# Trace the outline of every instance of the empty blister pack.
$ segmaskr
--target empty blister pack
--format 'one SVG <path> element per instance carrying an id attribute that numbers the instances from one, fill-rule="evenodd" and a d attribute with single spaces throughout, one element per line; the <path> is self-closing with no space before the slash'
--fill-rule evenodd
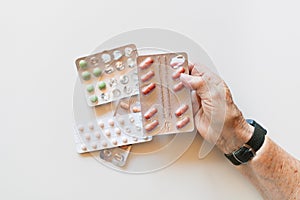
<path id="1" fill-rule="evenodd" d="M 133 44 L 128 45 L 117 48 L 110 50 L 103 51 L 103 52 L 79 58 L 75 61 L 79 77 L 84 87 L 87 102 L 89 106 L 95 106 L 111 102 L 124 97 L 128 97 L 132 95 L 138 94 L 138 82 L 136 64 L 136 59 L 137 55 L 136 46 Z"/>
<path id="2" fill-rule="evenodd" d="M 101 159 L 113 164 L 114 165 L 120 167 L 121 167 L 125 166 L 127 159 L 129 155 L 131 149 L 131 145 L 125 145 L 127 146 L 123 146 L 110 149 L 105 149 L 100 151 L 100 155 L 99 155 Z"/>
<path id="3" fill-rule="evenodd" d="M 188 73 L 188 59 L 186 53 L 171 53 L 167 54 L 147 55 L 137 57 L 139 80 L 140 100 L 143 124 L 145 135 L 167 134 L 185 132 L 192 132 L 194 129 L 194 124 L 191 98 L 189 89 L 185 88 L 179 78 L 181 73 Z"/>
<path id="4" fill-rule="evenodd" d="M 116 102 L 112 102 L 99 106 L 93 107 L 89 107 L 86 103 L 83 90 L 74 90 L 74 98 L 73 105 L 74 109 L 75 127 L 75 140 L 77 152 L 80 153 L 90 152 L 99 150 L 112 148 L 120 146 L 139 143 L 151 141 L 152 137 L 134 137 L 126 134 L 116 121 L 114 117 L 114 114 L 116 110 Z M 77 80 L 76 87 L 81 89 L 84 86 Z M 136 124 L 132 124 L 132 127 L 128 128 L 136 128 Z"/>

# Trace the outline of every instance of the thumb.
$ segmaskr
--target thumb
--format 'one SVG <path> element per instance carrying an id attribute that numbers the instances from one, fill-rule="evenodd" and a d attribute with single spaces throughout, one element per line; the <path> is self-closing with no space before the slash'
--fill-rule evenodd
<path id="1" fill-rule="evenodd" d="M 207 96 L 207 95 L 209 92 L 207 87 L 206 82 L 201 76 L 193 76 L 182 73 L 180 77 L 180 79 L 185 86 L 186 87 L 190 89 L 195 90 L 196 92 L 200 97 L 201 98 Z"/>

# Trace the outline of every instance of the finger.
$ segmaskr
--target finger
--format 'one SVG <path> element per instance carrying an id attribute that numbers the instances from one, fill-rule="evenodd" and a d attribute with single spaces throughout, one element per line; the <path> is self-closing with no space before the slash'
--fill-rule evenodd
<path id="1" fill-rule="evenodd" d="M 203 87 L 205 83 L 205 82 L 201 76 L 193 76 L 182 73 L 181 72 L 180 79 L 187 88 L 194 90 L 198 90 L 198 89 Z"/>
<path id="2" fill-rule="evenodd" d="M 194 115 L 196 114 L 201 107 L 201 100 L 199 96 L 197 95 L 196 91 L 193 90 L 191 93 L 192 105 Z"/>
<path id="3" fill-rule="evenodd" d="M 188 67 L 190 74 L 192 70 L 194 68 L 194 64 L 192 63 L 188 63 Z"/>

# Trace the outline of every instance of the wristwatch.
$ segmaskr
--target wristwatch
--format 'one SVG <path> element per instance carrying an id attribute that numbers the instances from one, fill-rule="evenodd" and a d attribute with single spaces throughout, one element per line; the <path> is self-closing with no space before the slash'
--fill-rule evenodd
<path id="1" fill-rule="evenodd" d="M 249 141 L 240 148 L 237 150 L 229 154 L 225 154 L 226 157 L 235 165 L 245 164 L 249 161 L 255 156 L 257 151 L 260 149 L 264 142 L 267 131 L 263 127 L 253 120 L 249 119 L 246 119 L 247 123 L 248 123 L 254 127 L 254 132 L 252 136 Z"/>

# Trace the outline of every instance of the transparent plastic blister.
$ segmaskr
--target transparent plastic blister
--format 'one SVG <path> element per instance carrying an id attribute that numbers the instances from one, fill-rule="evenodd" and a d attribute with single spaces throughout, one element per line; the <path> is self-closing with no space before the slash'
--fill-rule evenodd
<path id="1" fill-rule="evenodd" d="M 139 97 L 138 95 L 130 97 L 121 99 L 118 101 L 114 103 L 116 103 L 116 107 L 114 115 L 114 118 L 118 125 L 124 133 L 132 137 L 143 138 L 147 139 L 146 138 L 149 136 L 145 136 L 143 128 L 141 110 L 141 106 L 139 101 Z"/>
<path id="2" fill-rule="evenodd" d="M 110 149 L 106 149 L 100 150 L 100 154 L 99 155 L 100 159 L 101 159 L 118 167 L 122 167 L 125 166 L 127 159 L 129 155 L 131 149 L 131 145 L 125 145 L 127 146 L 123 146 Z"/>
<path id="3" fill-rule="evenodd" d="M 121 98 L 128 97 L 138 94 L 138 82 L 136 64 L 136 60 L 137 54 L 136 47 L 133 43 L 125 46 L 120 47 L 110 50 L 103 51 L 100 53 L 93 54 L 88 56 L 79 58 L 75 61 L 77 69 L 78 75 L 84 87 L 86 99 L 89 106 L 95 106 L 105 104 L 117 100 Z"/>
<path id="4" fill-rule="evenodd" d="M 181 73 L 188 73 L 188 58 L 186 53 L 169 53 L 167 54 L 162 54 L 138 56 L 137 61 L 139 80 L 139 84 L 141 109 L 144 131 L 145 135 L 156 135 L 192 132 L 194 129 L 194 124 L 191 98 L 189 89 L 185 88 L 179 78 Z"/>
<path id="5" fill-rule="evenodd" d="M 76 87 L 80 89 L 74 90 L 74 99 L 73 106 L 75 122 L 75 138 L 76 148 L 78 153 L 83 153 L 101 150 L 104 149 L 108 149 L 120 146 L 139 143 L 147 142 L 151 140 L 151 137 L 134 137 L 124 133 L 124 132 L 115 120 L 114 115 L 116 108 L 115 102 L 111 102 L 100 106 L 93 107 L 89 107 L 86 103 L 85 97 L 83 89 L 82 90 L 83 85 L 78 82 Z M 136 128 L 135 123 L 129 128 Z"/>

